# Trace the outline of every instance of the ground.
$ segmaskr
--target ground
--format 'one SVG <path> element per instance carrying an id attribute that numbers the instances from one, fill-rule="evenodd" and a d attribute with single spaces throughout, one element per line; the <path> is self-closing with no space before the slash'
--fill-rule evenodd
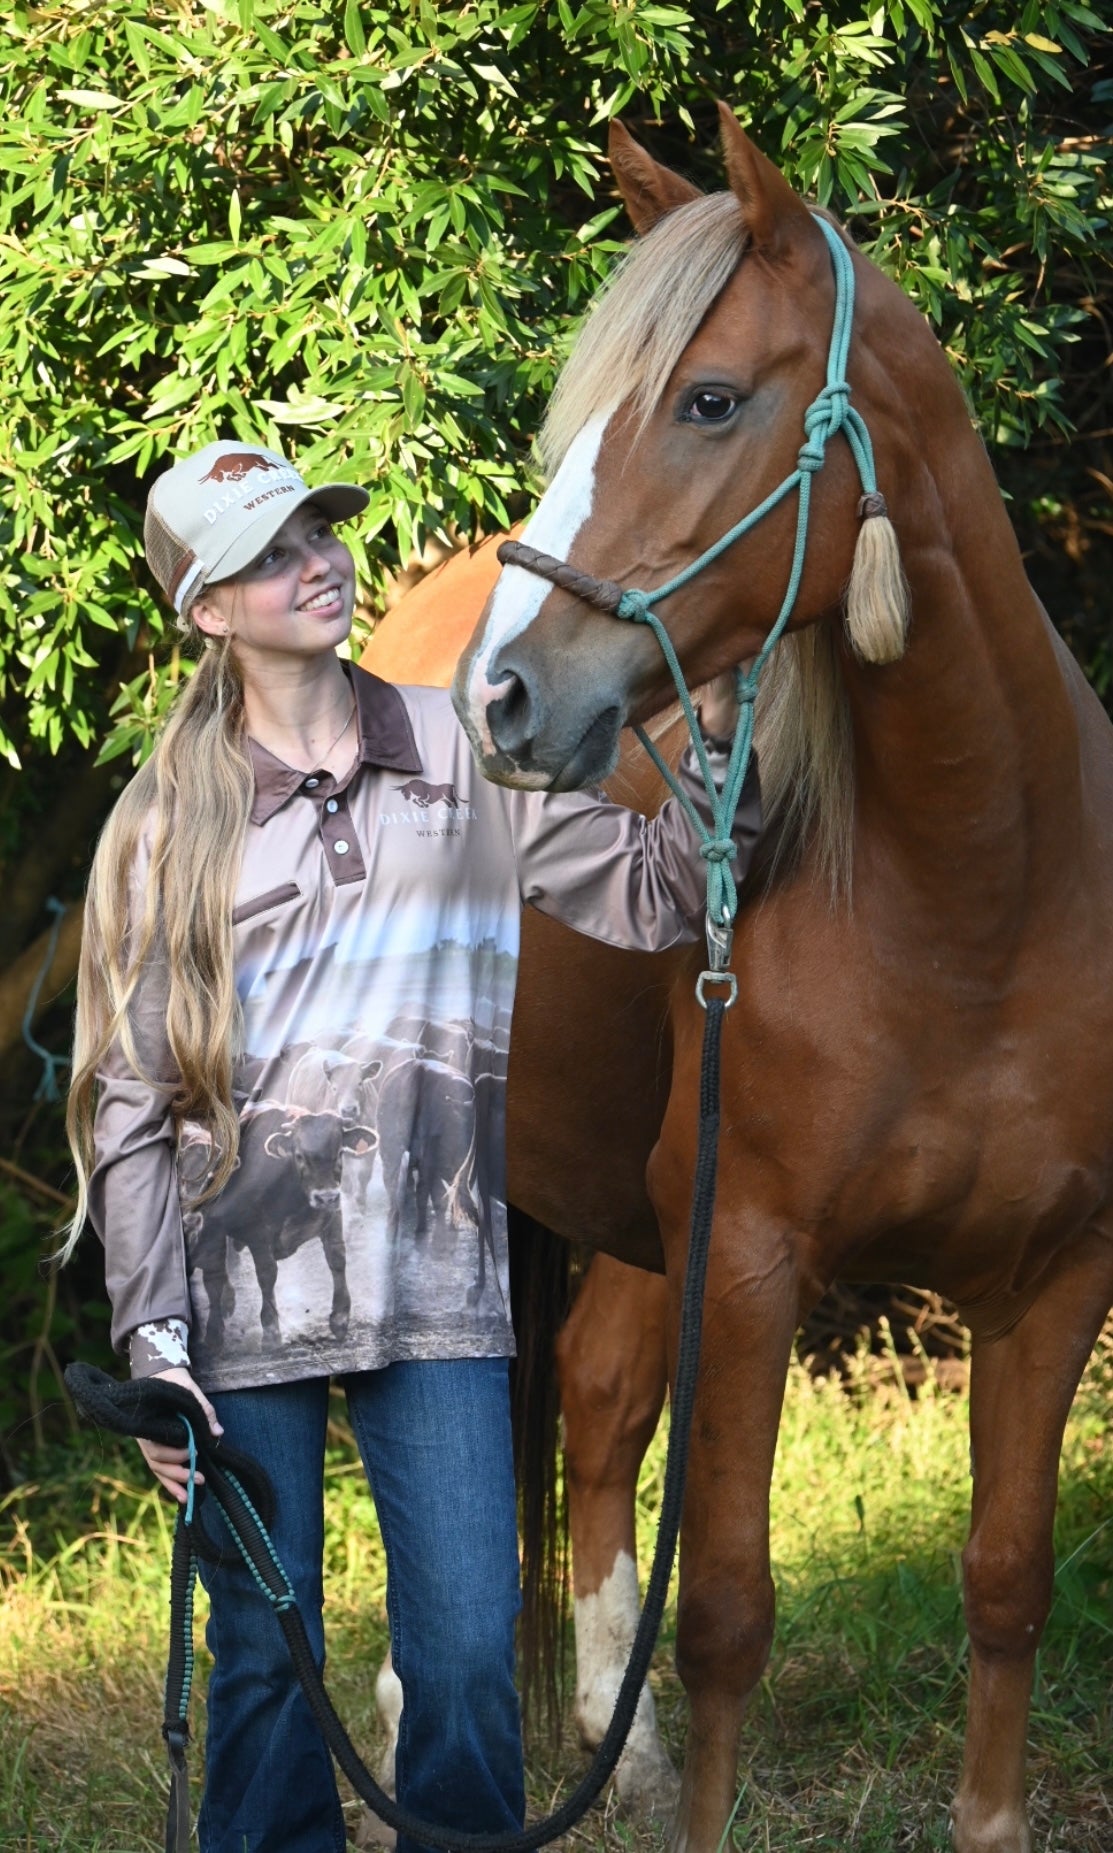
<path id="1" fill-rule="evenodd" d="M 947 1848 L 947 1807 L 959 1764 L 966 1669 L 958 1575 L 968 1493 L 964 1395 L 928 1382 L 914 1399 L 884 1361 L 864 1359 L 848 1387 L 794 1370 L 787 1397 L 774 1494 L 773 1549 L 780 1601 L 776 1645 L 744 1734 L 733 1845 L 748 1850 L 854 1849 L 858 1853 Z M 166 1778 L 160 1731 L 170 1514 L 143 1483 L 135 1452 L 87 1439 L 10 1496 L 0 1511 L 0 1821 L 14 1853 L 157 1853 L 163 1844 Z M 1030 1787 L 1038 1853 L 1106 1853 L 1113 1844 L 1113 1701 L 1108 1676 L 1113 1619 L 1113 1445 L 1107 1420 L 1113 1386 L 1113 1335 L 1107 1335 L 1081 1391 L 1069 1431 L 1062 1478 L 1056 1602 L 1041 1655 L 1030 1737 Z M 370 1762 L 378 1750 L 372 1679 L 386 1644 L 383 1565 L 373 1512 L 338 1404 L 328 1468 L 328 1680 L 339 1711 Z M 570 1848 L 647 1853 L 663 1844 L 662 1832 L 625 1821 L 609 1793 L 565 1843 Z M 534 1747 L 529 1760 L 531 1807 L 538 1817 L 573 1787 L 584 1763 L 570 1732 L 556 1748 Z M 653 1669 L 659 1716 L 675 1758 L 682 1753 L 685 1711 L 667 1631 Z M 648 1561 L 662 1482 L 663 1448 L 658 1444 L 645 1462 L 639 1500 L 643 1562 Z M 199 1602 L 199 1690 L 205 1679 Z"/>

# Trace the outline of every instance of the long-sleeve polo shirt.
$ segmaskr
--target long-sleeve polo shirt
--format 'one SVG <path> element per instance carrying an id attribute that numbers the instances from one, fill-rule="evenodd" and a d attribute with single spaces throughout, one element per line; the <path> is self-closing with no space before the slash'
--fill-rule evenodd
<path id="1" fill-rule="evenodd" d="M 511 1354 L 505 1208 L 505 1083 L 523 901 L 613 946 L 656 952 L 694 936 L 704 901 L 704 869 L 691 823 L 673 799 L 650 821 L 595 794 L 508 790 L 482 778 L 444 690 L 396 687 L 353 667 L 359 747 L 346 776 L 293 769 L 251 741 L 255 788 L 233 911 L 235 972 L 244 1030 L 233 1086 L 240 1119 L 240 1158 L 218 1195 L 198 1201 L 215 1161 L 205 1127 L 176 1123 L 169 1104 L 174 1071 L 165 1036 L 165 987 L 156 964 L 143 983 L 133 1019 L 145 1080 L 114 1050 L 100 1075 L 89 1214 L 105 1245 L 114 1341 L 140 1375 L 166 1367 L 166 1349 L 135 1334 L 169 1320 L 188 1326 L 190 1367 L 202 1388 L 220 1390 L 382 1366 L 395 1360 Z M 756 770 L 745 789 L 734 831 L 743 873 L 761 826 Z M 684 782 L 707 817 L 701 781 L 689 759 Z"/>

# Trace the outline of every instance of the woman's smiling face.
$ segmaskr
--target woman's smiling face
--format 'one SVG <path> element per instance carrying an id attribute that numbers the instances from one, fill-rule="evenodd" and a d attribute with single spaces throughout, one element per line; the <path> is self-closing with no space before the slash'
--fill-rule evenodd
<path id="1" fill-rule="evenodd" d="M 251 565 L 232 578 L 205 588 L 192 613 L 199 628 L 211 635 L 231 634 L 238 658 L 279 655 L 303 657 L 334 649 L 349 635 L 355 602 L 355 569 L 350 551 L 335 533 L 329 521 L 311 501 L 294 511 Z"/>

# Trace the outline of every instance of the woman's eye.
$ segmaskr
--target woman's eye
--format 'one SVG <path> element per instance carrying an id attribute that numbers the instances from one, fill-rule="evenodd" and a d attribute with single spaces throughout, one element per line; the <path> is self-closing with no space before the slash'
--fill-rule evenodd
<path id="1" fill-rule="evenodd" d="M 709 389 L 704 389 L 695 393 L 690 401 L 685 415 L 688 421 L 698 423 L 720 423 L 731 417 L 739 402 L 738 396 Z"/>

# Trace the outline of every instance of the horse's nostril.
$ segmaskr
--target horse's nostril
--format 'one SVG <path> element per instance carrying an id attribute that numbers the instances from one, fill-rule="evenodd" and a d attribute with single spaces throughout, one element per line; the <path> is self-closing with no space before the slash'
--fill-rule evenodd
<path id="1" fill-rule="evenodd" d="M 487 722 L 491 737 L 499 750 L 520 759 L 532 741 L 534 730 L 534 713 L 533 704 L 527 684 L 514 670 L 500 667 L 496 684 L 505 691 L 487 706 Z"/>

